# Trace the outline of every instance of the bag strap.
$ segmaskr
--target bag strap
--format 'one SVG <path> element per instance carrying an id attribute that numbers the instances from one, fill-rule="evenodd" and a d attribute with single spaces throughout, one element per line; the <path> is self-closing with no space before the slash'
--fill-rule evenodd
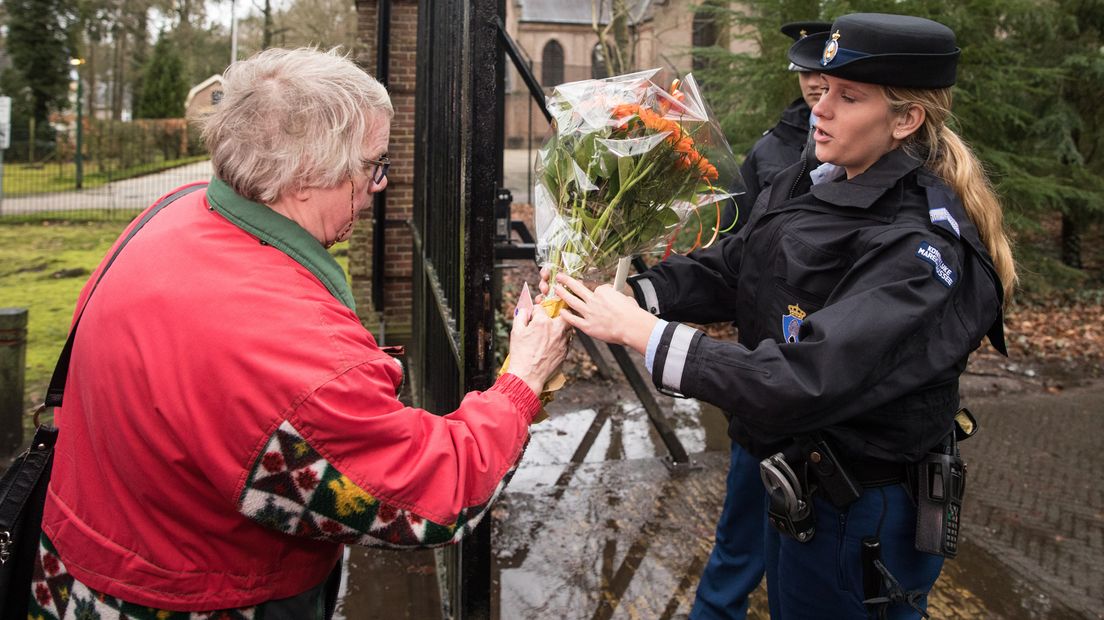
<path id="1" fill-rule="evenodd" d="M 77 328 L 90 299 L 96 288 L 121 251 L 135 234 L 153 217 L 172 202 L 195 191 L 206 187 L 207 183 L 199 183 L 182 188 L 164 198 L 144 214 L 137 224 L 130 231 L 107 261 L 93 285 L 70 331 L 66 342 L 60 354 L 49 385 L 43 407 L 57 407 L 62 405 L 71 354 Z"/>
<path id="2" fill-rule="evenodd" d="M 12 532 L 26 504 L 44 473 L 48 473 L 58 433 L 57 427 L 38 427 L 29 449 L 15 461 L 5 473 L 3 482 L 0 486 L 4 491 L 0 499 L 0 563 L 6 562 L 10 547 L 13 543 Z"/>

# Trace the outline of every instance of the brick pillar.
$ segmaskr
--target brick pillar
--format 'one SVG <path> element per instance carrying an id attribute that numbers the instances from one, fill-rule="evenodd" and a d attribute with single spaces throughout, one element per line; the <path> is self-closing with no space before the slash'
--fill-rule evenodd
<path id="1" fill-rule="evenodd" d="M 350 245 L 349 265 L 353 291 L 362 322 L 378 337 L 382 325 L 377 300 L 372 299 L 372 274 L 374 269 L 382 268 L 384 276 L 383 323 L 388 344 L 408 341 L 412 333 L 412 272 L 413 250 L 412 239 L 407 222 L 413 218 L 414 140 L 414 101 L 416 86 L 417 0 L 391 0 L 391 8 L 389 74 L 388 87 L 395 113 L 391 128 L 389 153 L 392 163 L 388 179 L 385 231 L 385 252 L 382 266 L 372 265 L 373 230 L 371 220 L 366 218 L 355 228 Z M 376 74 L 377 28 L 377 0 L 356 0 L 357 20 L 357 62 L 371 74 Z"/>

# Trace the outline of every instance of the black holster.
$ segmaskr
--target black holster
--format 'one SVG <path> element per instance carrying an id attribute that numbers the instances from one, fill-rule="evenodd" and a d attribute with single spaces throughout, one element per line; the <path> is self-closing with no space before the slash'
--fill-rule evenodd
<path id="1" fill-rule="evenodd" d="M 794 440 L 801 450 L 809 470 L 814 476 L 818 484 L 817 488 L 823 493 L 824 497 L 838 509 L 845 509 L 861 497 L 863 492 L 862 487 L 840 459 L 835 454 L 827 440 L 818 433 L 798 437 Z"/>
<path id="2" fill-rule="evenodd" d="M 917 516 L 915 546 L 918 551 L 953 558 L 957 555 L 961 509 L 966 483 L 966 464 L 960 456 L 954 432 L 950 433 L 938 447 L 917 464 L 916 489 Z"/>

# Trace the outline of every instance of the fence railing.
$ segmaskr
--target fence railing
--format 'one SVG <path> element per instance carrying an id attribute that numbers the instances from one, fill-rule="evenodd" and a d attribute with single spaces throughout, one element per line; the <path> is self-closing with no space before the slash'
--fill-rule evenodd
<path id="1" fill-rule="evenodd" d="M 128 219 L 176 186 L 210 177 L 210 168 L 198 130 L 183 119 L 120 121 L 96 119 L 83 119 L 78 140 L 76 122 L 53 128 L 53 138 L 45 139 L 41 130 L 33 140 L 30 126 L 13 126 L 11 146 L 3 154 L 0 218 L 78 216 L 93 219 Z M 81 146 L 79 158 L 77 151 L 78 141 Z"/>

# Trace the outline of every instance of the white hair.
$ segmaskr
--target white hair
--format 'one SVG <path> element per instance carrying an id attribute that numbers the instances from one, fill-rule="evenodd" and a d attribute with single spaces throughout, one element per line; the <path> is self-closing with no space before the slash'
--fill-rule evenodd
<path id="1" fill-rule="evenodd" d="M 385 88 L 335 48 L 324 53 L 314 48 L 269 49 L 229 66 L 223 77 L 224 96 L 210 116 L 203 120 L 203 135 L 217 177 L 231 186 L 240 196 L 269 205 L 286 192 L 308 187 L 335 187 L 362 167 L 363 145 L 377 122 L 389 123 L 394 111 Z"/>

